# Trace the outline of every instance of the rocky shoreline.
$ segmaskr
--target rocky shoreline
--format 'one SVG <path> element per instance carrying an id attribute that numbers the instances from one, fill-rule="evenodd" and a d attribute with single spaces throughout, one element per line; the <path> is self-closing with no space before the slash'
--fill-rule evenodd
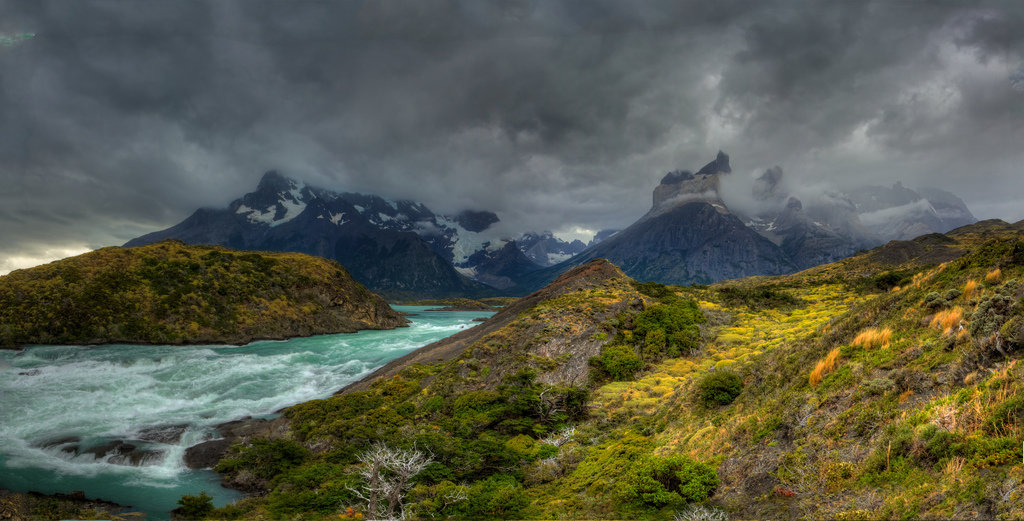
<path id="1" fill-rule="evenodd" d="M 131 507 L 101 499 L 89 498 L 81 491 L 76 491 L 69 494 L 45 494 L 34 492 L 18 493 L 0 489 L 0 519 L 12 521 L 24 521 L 40 519 L 119 519 L 125 521 L 140 521 L 148 518 L 144 513 L 135 511 Z"/>
<path id="2" fill-rule="evenodd" d="M 187 448 L 183 457 L 185 465 L 191 469 L 211 469 L 225 456 L 232 445 L 246 442 L 253 438 L 275 438 L 284 436 L 288 430 L 288 419 L 282 416 L 272 419 L 254 418 L 250 416 L 216 425 L 216 429 L 221 438 L 213 439 L 202 442 Z"/>

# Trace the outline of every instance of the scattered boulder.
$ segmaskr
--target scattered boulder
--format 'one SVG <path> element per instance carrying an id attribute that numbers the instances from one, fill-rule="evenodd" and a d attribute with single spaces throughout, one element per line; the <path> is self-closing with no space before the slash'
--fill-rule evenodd
<path id="1" fill-rule="evenodd" d="M 198 469 L 213 468 L 235 441 L 228 439 L 218 439 L 206 441 L 186 449 L 183 460 L 186 466 L 191 469 Z"/>
<path id="2" fill-rule="evenodd" d="M 169 444 L 175 444 L 180 442 L 182 436 L 189 426 L 188 424 L 180 424 L 178 425 L 168 425 L 145 428 L 139 432 L 138 437 L 140 440 L 145 441 Z"/>

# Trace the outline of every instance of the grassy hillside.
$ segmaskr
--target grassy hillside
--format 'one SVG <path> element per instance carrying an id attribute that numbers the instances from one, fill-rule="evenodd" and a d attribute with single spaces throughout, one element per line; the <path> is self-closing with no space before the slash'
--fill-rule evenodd
<path id="1" fill-rule="evenodd" d="M 1017 519 L 1024 517 L 1024 467 L 1020 466 L 1024 424 L 1024 302 L 1024 226 L 988 221 L 944 235 L 896 242 L 835 264 L 784 277 L 746 279 L 708 287 L 672 287 L 636 283 L 599 264 L 586 265 L 599 276 L 578 277 L 549 293 L 525 298 L 454 342 L 426 350 L 342 395 L 289 408 L 290 436 L 239 447 L 218 467 L 233 485 L 266 494 L 214 513 L 219 517 L 335 518 L 347 508 L 366 509 L 354 491 L 365 487 L 366 449 L 375 443 L 431 455 L 434 461 L 410 481 L 406 512 L 413 517 L 576 519 L 771 518 L 895 519 L 900 518 Z"/>
<path id="2" fill-rule="evenodd" d="M 0 346 L 9 347 L 28 344 L 163 343 L 242 343 L 261 338 L 274 338 L 397 327 L 406 322 L 380 298 L 353 281 L 344 268 L 332 261 L 300 254 L 233 251 L 225 248 L 188 246 L 174 240 L 137 248 L 107 248 L 0 277 Z"/>

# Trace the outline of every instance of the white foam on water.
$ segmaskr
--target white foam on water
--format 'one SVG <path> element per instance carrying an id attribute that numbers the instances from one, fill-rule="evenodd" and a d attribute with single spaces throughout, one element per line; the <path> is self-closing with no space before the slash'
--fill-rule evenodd
<path id="1" fill-rule="evenodd" d="M 68 492 L 93 482 L 144 490 L 152 488 L 164 504 L 215 479 L 186 469 L 181 459 L 187 447 L 214 436 L 214 425 L 243 417 L 269 415 L 284 407 L 328 395 L 389 361 L 422 346 L 475 325 L 472 319 L 487 313 L 453 312 L 423 312 L 427 307 L 399 307 L 416 313 L 409 328 L 258 342 L 244 346 L 32 346 L 20 352 L 0 351 L 0 487 L 25 488 L 23 475 L 38 475 L 49 482 L 40 488 Z M 144 449 L 162 451 L 163 458 L 141 467 L 112 463 L 110 454 L 99 458 L 82 451 L 113 440 L 122 440 Z M 142 431 L 150 427 L 188 425 L 179 442 L 171 443 L 139 442 Z M 43 445 L 69 436 L 79 439 L 48 448 Z M 78 444 L 80 453 L 60 450 Z M 59 485 L 71 476 L 76 477 L 73 485 Z"/>

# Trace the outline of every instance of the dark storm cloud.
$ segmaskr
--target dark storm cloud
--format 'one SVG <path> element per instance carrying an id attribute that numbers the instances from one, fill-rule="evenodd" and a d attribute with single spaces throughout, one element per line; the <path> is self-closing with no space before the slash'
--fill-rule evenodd
<path id="1" fill-rule="evenodd" d="M 114 244 L 181 220 L 197 206 L 222 205 L 251 188 L 263 171 L 274 167 L 332 188 L 419 199 L 440 212 L 472 207 L 498 211 L 509 231 L 625 226 L 646 210 L 653 185 L 667 169 L 700 167 L 721 147 L 730 153 L 739 176 L 779 163 L 791 177 L 822 186 L 867 182 L 929 184 L 957 191 L 983 216 L 1024 217 L 1020 208 L 1024 96 L 1013 83 L 1024 65 L 1022 8 L 1015 2 L 797 2 L 445 1 L 157 2 L 0 1 L 0 36 L 35 33 L 36 37 L 0 49 L 0 268 L 68 250 Z"/>

